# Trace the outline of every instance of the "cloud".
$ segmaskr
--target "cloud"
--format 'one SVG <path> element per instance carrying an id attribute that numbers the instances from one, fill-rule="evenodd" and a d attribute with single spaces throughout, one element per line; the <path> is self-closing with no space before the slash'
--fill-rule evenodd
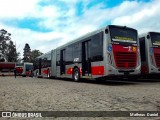
<path id="1" fill-rule="evenodd" d="M 27 0 L 0 0 L 0 18 L 9 19 L 21 19 L 25 17 L 30 16 L 33 11 L 35 11 L 35 8 L 40 1 L 41 0 L 31 0 L 33 1 Z"/>
<path id="2" fill-rule="evenodd" d="M 0 5 L 0 10 L 5 12 L 0 12 L 0 24 L 1 28 L 5 29 L 11 33 L 12 33 L 12 40 L 17 42 L 16 43 L 19 51 L 23 54 L 23 50 L 25 43 L 29 43 L 32 50 L 37 49 L 45 53 L 46 52 L 70 41 L 78 37 L 87 33 L 105 26 L 109 24 L 126 25 L 137 29 L 141 32 L 143 32 L 151 30 L 158 31 L 160 27 L 159 19 L 160 17 L 160 11 L 159 13 L 160 5 L 159 0 L 153 0 L 149 2 L 129 1 L 124 1 L 120 4 L 116 6 L 112 7 L 108 7 L 104 2 L 100 2 L 93 5 L 89 5 L 94 1 L 86 0 L 58 0 L 53 2 L 52 0 L 28 0 L 30 1 L 22 0 L 16 0 L 12 1 L 6 0 L 0 0 L 1 4 Z M 35 19 L 38 21 L 35 24 L 36 28 L 48 30 L 50 32 L 42 32 L 39 30 L 34 30 L 30 28 L 21 28 L 17 26 L 18 22 L 16 21 L 26 21 L 24 20 Z M 3 22 L 7 20 L 15 24 L 15 25 Z M 76 7 L 81 4 L 80 8 Z M 81 11 L 78 15 L 77 11 Z"/>
<path id="3" fill-rule="evenodd" d="M 159 31 L 160 27 L 159 19 L 160 17 L 160 11 L 159 13 L 160 6 L 160 2 L 158 0 L 154 0 L 149 3 L 144 3 L 136 4 L 139 6 L 135 6 L 134 9 L 137 9 L 137 11 L 132 13 L 133 14 L 125 14 L 122 16 L 117 17 L 112 20 L 112 24 L 124 25 L 128 25 L 128 26 L 136 28 L 139 32 L 140 33 L 146 32 L 149 31 Z M 127 11 L 127 8 L 126 9 Z"/>

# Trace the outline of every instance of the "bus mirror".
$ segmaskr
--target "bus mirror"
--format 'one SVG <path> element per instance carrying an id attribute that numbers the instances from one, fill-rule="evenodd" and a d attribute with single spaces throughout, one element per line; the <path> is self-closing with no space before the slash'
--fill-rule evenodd
<path id="1" fill-rule="evenodd" d="M 147 39 L 151 38 L 149 37 L 151 36 L 147 35 Z"/>
<path id="2" fill-rule="evenodd" d="M 105 29 L 105 33 L 108 34 L 108 29 Z"/>

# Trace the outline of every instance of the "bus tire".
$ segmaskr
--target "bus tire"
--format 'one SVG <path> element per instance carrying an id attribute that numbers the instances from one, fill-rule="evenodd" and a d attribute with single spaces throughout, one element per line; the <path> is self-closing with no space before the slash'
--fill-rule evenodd
<path id="1" fill-rule="evenodd" d="M 81 81 L 80 80 L 80 72 L 78 68 L 75 68 L 73 72 L 73 78 L 75 82 Z"/>

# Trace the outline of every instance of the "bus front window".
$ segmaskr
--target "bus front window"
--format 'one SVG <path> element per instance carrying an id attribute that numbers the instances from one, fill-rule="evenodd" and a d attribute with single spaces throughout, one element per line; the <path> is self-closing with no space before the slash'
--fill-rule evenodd
<path id="1" fill-rule="evenodd" d="M 160 33 L 150 33 L 151 39 L 153 46 L 160 46 Z"/>
<path id="2" fill-rule="evenodd" d="M 26 65 L 26 71 L 34 70 L 33 69 L 33 65 Z"/>
<path id="3" fill-rule="evenodd" d="M 129 28 L 125 28 L 124 26 L 124 28 L 120 27 L 111 27 L 110 29 L 110 33 L 112 42 L 115 42 L 121 44 L 125 43 L 132 44 L 136 44 L 137 42 L 137 31 Z"/>

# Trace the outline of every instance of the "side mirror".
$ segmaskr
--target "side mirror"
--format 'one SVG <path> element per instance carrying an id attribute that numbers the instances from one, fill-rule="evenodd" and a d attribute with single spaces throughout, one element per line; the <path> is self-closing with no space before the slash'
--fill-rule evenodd
<path id="1" fill-rule="evenodd" d="M 105 33 L 108 34 L 108 29 L 105 29 Z"/>
<path id="2" fill-rule="evenodd" d="M 147 39 L 151 38 L 149 37 L 151 36 L 147 35 Z"/>

